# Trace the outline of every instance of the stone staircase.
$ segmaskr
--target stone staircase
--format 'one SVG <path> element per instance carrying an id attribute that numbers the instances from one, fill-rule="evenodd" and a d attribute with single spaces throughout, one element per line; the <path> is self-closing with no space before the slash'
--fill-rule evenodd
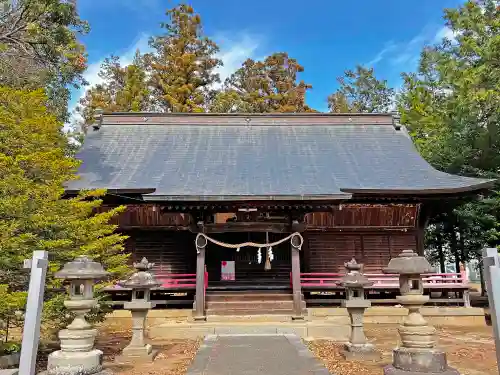
<path id="1" fill-rule="evenodd" d="M 237 316 L 260 315 L 293 315 L 293 297 L 290 290 L 258 290 L 250 291 L 208 291 L 206 297 L 206 312 L 207 316 Z M 301 302 L 304 314 L 306 313 L 306 309 L 305 300 Z"/>

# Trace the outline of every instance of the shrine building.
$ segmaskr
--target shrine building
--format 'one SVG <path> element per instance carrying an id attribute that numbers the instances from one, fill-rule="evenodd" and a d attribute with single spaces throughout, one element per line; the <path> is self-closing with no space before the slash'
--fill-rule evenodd
<path id="1" fill-rule="evenodd" d="M 488 190 L 495 181 L 453 175 L 436 170 L 420 156 L 405 128 L 390 114 L 230 114 L 110 113 L 99 115 L 89 128 L 82 148 L 76 157 L 82 161 L 79 171 L 80 178 L 68 184 L 66 192 L 70 196 L 83 189 L 107 189 L 102 211 L 122 204 L 127 206 L 126 211 L 114 220 L 120 231 L 130 236 L 125 245 L 135 262 L 147 257 L 159 277 L 165 280 L 164 291 L 178 292 L 183 287 L 197 301 L 196 316 L 202 317 L 210 313 L 209 296 L 215 293 L 256 290 L 289 294 L 293 304 L 293 314 L 299 317 L 304 306 L 301 274 L 319 275 L 344 273 L 344 263 L 354 257 L 358 263 L 364 263 L 364 273 L 376 274 L 404 249 L 412 249 L 423 255 L 424 228 L 429 217 L 442 209 L 443 204 Z M 260 246 L 237 246 L 252 241 Z"/>

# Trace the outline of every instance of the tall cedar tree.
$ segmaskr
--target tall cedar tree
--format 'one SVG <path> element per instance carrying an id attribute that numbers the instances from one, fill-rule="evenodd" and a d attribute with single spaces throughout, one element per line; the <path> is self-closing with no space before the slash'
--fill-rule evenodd
<path id="1" fill-rule="evenodd" d="M 100 198 L 105 192 L 97 191 L 83 193 L 76 198 L 62 199 L 64 191 L 63 184 L 75 178 L 75 172 L 79 163 L 74 159 L 67 156 L 68 140 L 60 130 L 62 125 L 46 108 L 47 99 L 41 90 L 29 92 L 0 87 L 0 254 L 0 284 L 7 284 L 12 292 L 26 289 L 25 272 L 21 271 L 23 260 L 31 257 L 33 250 L 47 250 L 50 254 L 50 262 L 46 284 L 48 299 L 44 312 L 48 324 L 59 324 L 66 314 L 61 314 L 63 294 L 51 295 L 51 288 L 61 286 L 61 282 L 52 276 L 66 262 L 78 255 L 87 255 L 99 262 L 112 274 L 111 279 L 115 280 L 124 276 L 128 271 L 127 261 L 128 255 L 123 253 L 124 236 L 114 233 L 116 226 L 108 224 L 109 220 L 125 207 L 94 215 L 94 210 L 102 204 Z"/>
<path id="2" fill-rule="evenodd" d="M 49 99 L 48 104 L 61 121 L 66 121 L 69 116 L 67 108 L 70 95 L 70 86 L 78 88 L 86 83 L 82 75 L 86 68 L 86 59 L 85 48 L 77 39 L 77 35 L 87 33 L 89 29 L 88 24 L 80 19 L 77 12 L 76 1 L 52 0 L 0 0 L 0 86 L 7 86 L 15 88 L 30 89 L 44 88 Z"/>
<path id="3" fill-rule="evenodd" d="M 261 61 L 255 61 L 247 58 L 242 67 L 225 80 L 223 89 L 217 95 L 210 108 L 211 112 L 237 112 L 254 113 L 277 112 L 308 112 L 313 111 L 305 103 L 306 92 L 313 87 L 303 81 L 297 82 L 298 73 L 303 72 L 304 68 L 294 59 L 289 57 L 287 53 L 276 53 Z"/>
<path id="4" fill-rule="evenodd" d="M 151 84 L 157 109 L 167 112 L 205 112 L 206 104 L 214 94 L 213 85 L 221 81 L 215 70 L 222 65 L 222 61 L 215 56 L 219 50 L 215 42 L 203 35 L 201 19 L 200 15 L 195 13 L 192 7 L 186 4 L 182 4 L 166 12 L 170 22 L 162 23 L 161 27 L 165 30 L 165 34 L 151 38 L 150 45 L 154 51 L 147 55 L 151 70 Z"/>
<path id="5" fill-rule="evenodd" d="M 381 113 L 389 111 L 394 101 L 394 90 L 387 85 L 387 81 L 377 79 L 372 68 L 365 68 L 359 65 L 353 70 L 347 70 L 342 77 L 337 78 L 340 88 L 334 93 L 328 97 L 328 104 L 330 112 L 337 113 Z"/>
<path id="6" fill-rule="evenodd" d="M 407 125 L 422 155 L 437 168 L 444 171 L 470 176 L 499 178 L 500 168 L 500 112 L 497 107 L 500 102 L 500 9 L 494 0 L 468 1 L 458 8 L 445 10 L 446 25 L 456 35 L 454 40 L 445 39 L 438 45 L 425 48 L 421 55 L 418 73 L 404 75 L 404 85 L 399 102 L 402 122 Z M 438 229 L 428 235 L 428 243 L 433 244 L 436 249 L 449 249 L 457 263 L 480 257 L 480 249 L 485 246 L 499 246 L 500 194 L 493 193 L 476 202 L 470 202 L 448 210 L 445 214 L 433 219 L 432 224 Z"/>
<path id="7" fill-rule="evenodd" d="M 151 94 L 146 73 L 146 69 L 144 60 L 139 51 L 137 51 L 132 63 L 126 66 L 122 66 L 118 57 L 112 56 L 103 62 L 99 75 L 103 82 L 89 89 L 83 98 L 81 98 L 77 110 L 81 114 L 85 121 L 85 123 L 89 123 L 93 117 L 97 108 L 111 112 L 122 111 L 120 112 L 143 111 L 151 110 Z"/>

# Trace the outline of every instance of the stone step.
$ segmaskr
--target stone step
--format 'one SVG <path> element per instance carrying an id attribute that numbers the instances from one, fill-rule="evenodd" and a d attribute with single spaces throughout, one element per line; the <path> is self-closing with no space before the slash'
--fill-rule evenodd
<path id="1" fill-rule="evenodd" d="M 207 293 L 206 298 L 206 302 L 219 302 L 242 301 L 293 301 L 293 297 L 291 294 L 279 293 L 244 293 L 246 294 L 238 293 Z"/>
<path id="2" fill-rule="evenodd" d="M 215 302 L 211 301 L 206 302 L 207 309 L 212 310 L 240 309 L 255 310 L 260 310 L 263 312 L 273 309 L 282 309 L 289 310 L 293 309 L 293 301 L 292 300 L 288 301 L 219 301 Z"/>
<path id="3" fill-rule="evenodd" d="M 214 291 L 207 291 L 207 294 L 225 294 L 235 295 L 258 294 L 282 294 L 291 295 L 292 293 L 290 289 L 266 289 L 262 290 L 236 290 Z M 247 284 L 248 286 L 248 282 L 244 282 L 246 286 Z M 237 282 L 231 282 L 231 284 L 236 283 L 237 285 Z"/>
<path id="4" fill-rule="evenodd" d="M 265 310 L 259 309 L 237 308 L 225 308 L 223 309 L 207 309 L 206 312 L 207 315 L 236 315 L 240 316 L 245 315 L 293 315 L 293 309 L 271 309 Z"/>
<path id="5" fill-rule="evenodd" d="M 284 292 L 291 293 L 290 285 L 286 282 L 280 282 L 272 280 L 263 282 L 261 279 L 261 282 L 240 280 L 241 281 L 233 281 L 224 283 L 218 282 L 209 282 L 208 288 L 208 292 L 212 292 L 223 293 L 233 291 L 245 292 L 247 293 L 255 291 L 278 292 Z"/>
<path id="6" fill-rule="evenodd" d="M 237 323 L 262 323 L 285 322 L 292 322 L 291 314 L 285 314 L 281 315 L 279 314 L 270 315 L 256 314 L 251 315 L 206 315 L 207 322 L 218 322 L 226 324 Z"/>
<path id="7" fill-rule="evenodd" d="M 294 333 L 304 338 L 308 337 L 323 338 L 341 342 L 345 342 L 349 340 L 350 330 L 350 325 L 341 325 L 329 323 L 319 323 L 304 321 L 273 321 L 273 319 L 281 319 L 283 316 L 276 315 L 274 316 L 267 316 L 268 321 L 262 321 L 260 316 L 242 317 L 225 316 L 220 318 L 220 322 L 214 321 L 219 318 L 215 316 L 207 316 L 207 322 L 186 323 L 182 324 L 178 323 L 164 323 L 147 328 L 147 333 L 149 338 L 158 342 L 162 340 L 177 339 L 194 339 L 203 337 L 210 334 L 275 334 Z M 251 321 L 244 322 L 243 318 L 251 319 Z M 238 319 L 238 321 L 231 321 L 234 319 Z"/>

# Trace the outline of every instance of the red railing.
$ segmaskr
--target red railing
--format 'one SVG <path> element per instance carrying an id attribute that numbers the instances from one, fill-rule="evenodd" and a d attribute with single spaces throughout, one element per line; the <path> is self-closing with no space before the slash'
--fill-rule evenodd
<path id="1" fill-rule="evenodd" d="M 164 289 L 196 289 L 196 274 L 170 274 L 158 272 L 154 274 L 161 283 L 159 288 Z M 205 293 L 208 286 L 208 272 L 205 271 L 204 286 L 204 291 Z M 117 284 L 106 289 L 110 291 L 120 289 L 124 289 Z"/>
<path id="2" fill-rule="evenodd" d="M 169 289 L 172 288 L 195 288 L 196 284 L 196 274 L 173 274 L 155 273 L 157 280 L 161 282 L 161 288 Z"/>
<path id="3" fill-rule="evenodd" d="M 196 274 L 168 274 L 156 273 L 156 278 L 162 282 L 161 288 L 169 289 L 170 288 L 196 288 Z M 209 272 L 205 271 L 204 278 L 204 291 L 206 292 L 208 285 L 208 273 Z"/>
<path id="4" fill-rule="evenodd" d="M 468 281 L 464 270 L 459 273 L 435 273 L 425 274 L 423 278 L 424 288 L 445 288 L 449 286 L 450 288 L 468 285 Z M 340 287 L 339 283 L 344 274 L 336 273 L 301 273 L 300 276 L 301 287 Z M 374 289 L 391 288 L 399 288 L 399 276 L 396 274 L 364 274 L 368 279 L 374 283 L 370 288 Z M 290 283 L 292 283 L 292 275 L 290 272 Z"/>

